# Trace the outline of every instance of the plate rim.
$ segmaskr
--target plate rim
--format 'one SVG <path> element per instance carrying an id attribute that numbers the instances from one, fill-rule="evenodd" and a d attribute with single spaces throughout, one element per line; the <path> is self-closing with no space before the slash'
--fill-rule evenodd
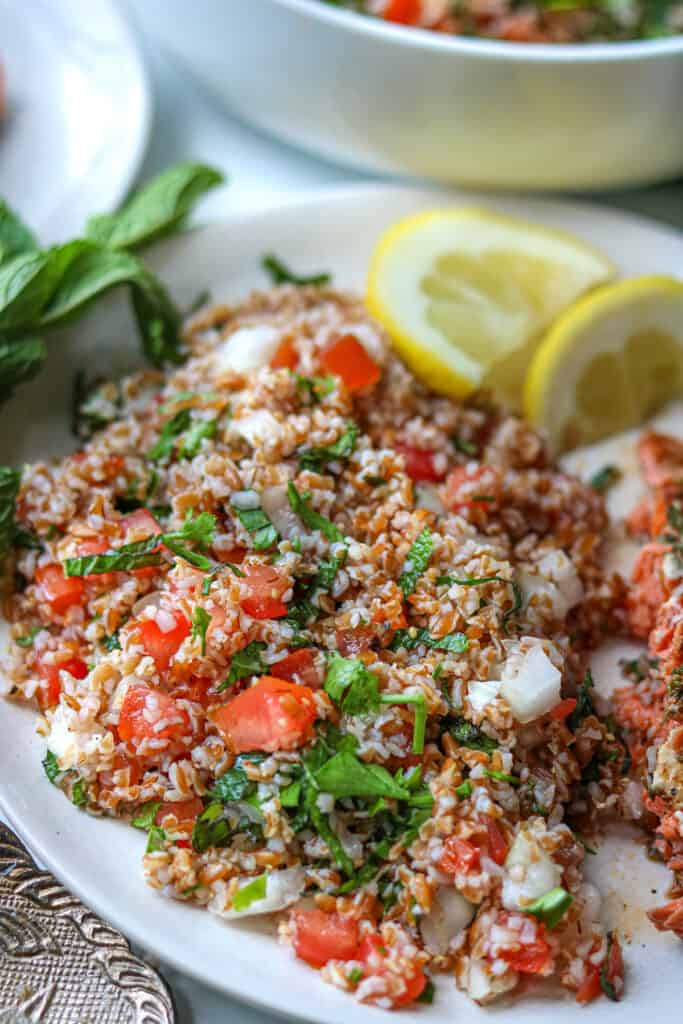
<path id="1" fill-rule="evenodd" d="M 389 195 L 398 199 L 403 196 L 428 203 L 431 199 L 453 205 L 477 205 L 485 201 L 496 207 L 519 203 L 538 208 L 541 216 L 544 207 L 561 207 L 570 214 L 585 216 L 595 213 L 609 225 L 629 226 L 656 232 L 683 247 L 683 234 L 674 227 L 643 215 L 589 201 L 559 199 L 552 196 L 530 196 L 511 193 L 491 193 L 415 185 L 370 183 L 325 187 L 304 192 L 269 196 L 256 208 L 227 212 L 208 223 L 198 224 L 152 247 L 148 252 L 162 256 L 165 249 L 181 245 L 186 238 L 212 232 L 227 232 L 279 213 L 283 216 L 310 208 L 337 206 L 353 203 L 360 205 Z M 314 1008 L 284 1008 L 276 1002 L 276 995 L 281 995 L 281 987 L 276 988 L 274 993 L 263 991 L 256 996 L 226 978 L 217 978 L 202 970 L 201 964 L 183 959 L 175 954 L 150 945 L 150 937 L 146 934 L 143 920 L 135 915 L 126 916 L 125 901 L 120 904 L 123 909 L 115 912 L 99 891 L 94 892 L 64 865 L 64 869 L 45 842 L 25 829 L 18 810 L 13 805 L 10 792 L 0 782 L 0 810 L 28 848 L 55 876 L 58 880 L 98 914 L 111 923 L 135 944 L 151 950 L 161 961 L 188 977 L 243 1004 L 269 1012 L 280 1018 L 321 1024 L 326 1018 L 319 1016 Z M 33 711 L 20 705 L 22 713 L 35 720 Z M 683 262 L 671 271 L 683 276 Z M 349 1014 L 353 1011 L 357 1004 L 349 1003 Z M 316 991 L 311 987 L 311 1003 Z M 472 1004 L 472 1013 L 480 1009 Z M 371 1008 L 362 1006 L 366 1014 Z"/>

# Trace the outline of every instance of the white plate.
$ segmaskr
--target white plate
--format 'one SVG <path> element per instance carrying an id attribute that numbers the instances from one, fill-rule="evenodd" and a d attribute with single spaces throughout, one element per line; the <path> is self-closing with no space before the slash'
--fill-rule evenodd
<path id="1" fill-rule="evenodd" d="M 4 65 L 8 103 L 7 119 L 0 127 L 0 193 L 27 221 L 44 244 L 66 240 L 81 233 L 88 215 L 112 209 L 126 194 L 141 161 L 149 130 L 151 106 L 149 89 L 138 47 L 112 0 L 0 0 L 0 60 Z"/>
<path id="2" fill-rule="evenodd" d="M 387 1019 L 384 1012 L 353 1003 L 278 946 L 268 923 L 229 925 L 204 912 L 163 899 L 144 885 L 140 864 L 144 837 L 118 822 L 98 820 L 76 810 L 45 781 L 40 764 L 44 744 L 34 735 L 35 714 L 7 703 L 0 708 L 0 802 L 14 826 L 55 874 L 91 907 L 160 958 L 203 981 L 254 1004 L 324 1024 L 370 1024 Z M 236 298 L 248 287 L 266 283 L 259 265 L 261 254 L 272 249 L 301 272 L 331 268 L 339 285 L 362 288 L 368 256 L 379 234 L 396 218 L 449 201 L 443 193 L 373 187 L 325 192 L 254 214 L 238 216 L 164 244 L 154 252 L 153 263 L 183 303 L 208 285 L 216 297 Z M 680 944 L 648 927 L 643 910 L 661 898 L 668 880 L 664 869 L 649 862 L 640 847 L 613 838 L 592 861 L 592 873 L 606 895 L 605 920 L 634 940 L 624 950 L 628 969 L 628 998 L 618 1006 L 601 999 L 589 1012 L 592 1021 L 632 1024 L 643 1019 L 670 1021 L 679 1010 Z M 130 322 L 122 300 L 112 298 L 62 340 L 53 339 L 48 369 L 1 412 L 0 461 L 15 461 L 68 450 L 68 391 L 71 372 L 86 361 L 100 371 L 129 362 L 136 346 L 124 342 Z M 683 238 L 665 228 L 600 208 L 536 200 L 449 194 L 450 201 L 485 203 L 502 210 L 570 230 L 602 248 L 627 273 L 683 269 Z M 559 1024 L 575 1019 L 579 1009 L 569 997 L 552 1002 L 537 994 L 491 1011 L 497 1021 L 547 1024 L 549 1012 Z M 444 977 L 433 1006 L 400 1013 L 405 1023 L 484 1019 L 484 1012 L 472 1005 Z M 615 678 L 616 648 L 598 655 L 598 678 L 604 686 Z"/>

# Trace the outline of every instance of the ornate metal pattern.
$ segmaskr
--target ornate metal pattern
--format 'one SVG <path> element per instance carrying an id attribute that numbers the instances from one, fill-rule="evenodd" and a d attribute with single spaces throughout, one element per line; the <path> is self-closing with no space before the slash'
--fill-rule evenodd
<path id="1" fill-rule="evenodd" d="M 171 997 L 163 980 L 148 964 L 133 955 L 124 937 L 89 911 L 79 900 L 72 896 L 48 873 L 38 869 L 14 833 L 0 823 L 0 1024 L 173 1024 L 175 1019 Z"/>

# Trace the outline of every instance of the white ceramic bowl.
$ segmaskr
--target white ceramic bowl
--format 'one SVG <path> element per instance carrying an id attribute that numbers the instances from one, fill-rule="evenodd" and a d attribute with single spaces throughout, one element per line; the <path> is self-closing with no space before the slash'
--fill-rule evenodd
<path id="1" fill-rule="evenodd" d="M 171 47 L 206 84 L 241 116 L 288 142 L 341 162 L 373 170 L 486 187 L 575 189 L 627 186 L 671 178 L 683 171 L 683 37 L 628 43 L 561 45 L 523 44 L 461 38 L 397 26 L 311 0 L 133 0 L 136 10 L 158 38 Z"/>

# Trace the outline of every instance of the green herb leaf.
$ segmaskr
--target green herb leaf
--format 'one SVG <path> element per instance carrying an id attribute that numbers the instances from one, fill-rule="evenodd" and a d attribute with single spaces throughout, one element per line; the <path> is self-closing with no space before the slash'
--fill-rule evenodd
<path id="1" fill-rule="evenodd" d="M 281 806 L 287 808 L 293 808 L 298 807 L 300 801 L 302 789 L 301 781 L 295 780 L 280 790 L 279 797 Z"/>
<path id="2" fill-rule="evenodd" d="M 591 671 L 587 670 L 586 674 L 579 688 L 577 695 L 577 705 L 566 720 L 567 725 L 570 730 L 575 731 L 583 720 L 590 715 L 596 714 L 591 694 L 591 692 L 594 688 L 594 683 Z"/>
<path id="3" fill-rule="evenodd" d="M 510 609 L 505 612 L 502 618 L 502 624 L 505 631 L 507 632 L 510 623 L 519 613 L 523 609 L 524 597 L 523 592 L 521 587 L 516 580 L 508 581 L 511 587 L 513 596 L 513 603 Z"/>
<path id="4" fill-rule="evenodd" d="M 21 476 L 19 471 L 7 466 L 0 466 L 0 559 L 4 558 L 10 551 L 15 537 L 15 502 L 19 491 Z"/>
<path id="5" fill-rule="evenodd" d="M 431 649 L 447 651 L 453 653 L 463 653 L 468 649 L 469 643 L 465 633 L 451 633 L 439 638 L 432 637 L 425 628 L 418 629 L 412 628 L 397 630 L 394 634 L 389 650 L 395 651 L 402 648 L 409 651 L 413 650 L 419 646 L 423 645 Z"/>
<path id="6" fill-rule="evenodd" d="M 478 454 L 478 446 L 472 442 L 457 435 L 453 435 L 451 438 L 451 442 L 457 451 L 475 458 Z"/>
<path id="7" fill-rule="evenodd" d="M 382 694 L 379 701 L 383 704 L 413 704 L 415 717 L 412 749 L 414 753 L 421 754 L 424 750 L 424 746 L 427 716 L 427 706 L 425 696 L 421 693 L 414 694 Z"/>
<path id="8" fill-rule="evenodd" d="M 315 776 L 318 785 L 321 791 L 331 794 L 338 798 L 353 797 L 383 797 L 400 800 L 409 798 L 411 794 L 409 790 L 398 784 L 385 768 L 376 764 L 365 764 L 350 752 L 338 753 L 325 763 Z"/>
<path id="9" fill-rule="evenodd" d="M 429 528 L 425 527 L 416 538 L 408 552 L 403 572 L 399 578 L 398 582 L 406 598 L 414 591 L 417 581 L 428 566 L 431 558 L 433 546 L 432 536 Z"/>
<path id="10" fill-rule="evenodd" d="M 98 243 L 113 249 L 125 249 L 149 243 L 179 228 L 197 200 L 210 190 L 223 183 L 225 179 L 221 173 L 211 167 L 197 163 L 180 163 L 160 174 L 134 193 L 121 210 L 116 213 L 91 217 L 87 226 L 87 236 Z"/>
<path id="11" fill-rule="evenodd" d="M 266 644 L 259 641 L 252 641 L 244 648 L 233 656 L 230 666 L 229 673 L 225 681 L 216 688 L 217 692 L 221 692 L 235 684 L 238 680 L 254 675 L 262 675 L 267 672 L 267 668 L 260 655 L 266 648 Z"/>
<path id="12" fill-rule="evenodd" d="M 106 651 L 111 652 L 121 649 L 119 630 L 117 629 L 110 635 L 105 635 L 102 640 L 102 643 Z"/>
<path id="13" fill-rule="evenodd" d="M 337 385 L 336 378 L 330 375 L 307 377 L 297 373 L 295 377 L 296 384 L 299 389 L 307 392 L 311 404 L 317 404 L 334 391 Z"/>
<path id="14" fill-rule="evenodd" d="M 0 200 L 0 264 L 15 256 L 37 250 L 38 246 L 32 233 L 5 201 Z"/>
<path id="15" fill-rule="evenodd" d="M 63 561 L 64 572 L 67 577 L 79 577 L 100 574 L 117 571 L 129 571 L 143 567 L 158 566 L 162 565 L 162 557 L 160 553 L 153 550 L 159 545 L 159 535 L 154 535 L 139 541 L 124 545 L 117 549 L 101 554 L 71 557 Z"/>
<path id="16" fill-rule="evenodd" d="M 607 952 L 600 970 L 600 985 L 602 990 L 611 1001 L 619 1001 L 619 997 L 613 983 L 608 977 L 608 970 L 611 958 L 611 952 L 613 944 L 616 940 L 614 931 L 607 934 Z"/>
<path id="17" fill-rule="evenodd" d="M 211 799 L 225 803 L 244 800 L 256 792 L 256 783 L 250 780 L 242 767 L 237 765 L 218 778 L 208 794 Z"/>
<path id="18" fill-rule="evenodd" d="M 167 838 L 164 829 L 156 825 L 152 825 L 149 830 L 147 843 L 145 852 L 148 854 L 161 851 L 164 849 L 164 844 Z"/>
<path id="19" fill-rule="evenodd" d="M 613 465 L 606 465 L 592 476 L 589 481 L 589 485 L 597 494 L 604 494 L 619 481 L 622 475 L 621 470 L 617 467 Z"/>
<path id="20" fill-rule="evenodd" d="M 466 780 L 455 788 L 455 792 L 459 799 L 465 799 L 470 797 L 473 791 L 473 786 L 469 779 Z"/>
<path id="21" fill-rule="evenodd" d="M 161 801 L 156 801 L 152 800 L 147 802 L 139 807 L 136 815 L 131 822 L 132 826 L 141 830 L 148 831 L 154 825 L 155 817 L 161 806 Z"/>
<path id="22" fill-rule="evenodd" d="M 349 421 L 344 431 L 334 443 L 328 446 L 314 447 L 301 450 L 299 454 L 299 467 L 303 470 L 309 470 L 320 473 L 330 462 L 341 460 L 347 460 L 354 451 L 359 431 L 358 425 Z"/>
<path id="23" fill-rule="evenodd" d="M 47 352 L 44 342 L 38 337 L 30 335 L 8 341 L 0 340 L 0 402 L 4 401 L 12 396 L 17 386 L 35 377 L 42 367 L 47 357 Z"/>
<path id="24" fill-rule="evenodd" d="M 235 912 L 240 913 L 246 910 L 255 902 L 265 899 L 267 888 L 267 874 L 265 873 L 252 880 L 238 889 L 233 898 L 232 908 Z"/>
<path id="25" fill-rule="evenodd" d="M 223 808 L 221 802 L 213 802 L 195 820 L 191 838 L 191 843 L 194 850 L 201 853 L 210 848 L 224 847 L 230 841 L 232 833 L 228 823 L 223 816 Z"/>
<path id="26" fill-rule="evenodd" d="M 497 582 L 506 583 L 510 582 L 496 575 L 483 577 L 463 577 L 461 578 L 447 575 L 438 577 L 436 581 L 437 585 L 451 585 L 456 584 L 460 586 L 478 586 L 493 582 Z"/>
<path id="27" fill-rule="evenodd" d="M 449 724 L 448 731 L 453 738 L 459 745 L 489 753 L 496 749 L 498 745 L 495 740 L 488 736 L 479 728 L 465 719 L 464 717 L 458 716 Z"/>
<path id="28" fill-rule="evenodd" d="M 87 804 L 87 791 L 84 783 L 82 779 L 78 778 L 72 785 L 71 796 L 72 803 L 77 807 L 81 807 Z"/>
<path id="29" fill-rule="evenodd" d="M 307 500 L 298 491 L 293 482 L 289 481 L 287 487 L 288 497 L 291 508 L 309 529 L 318 530 L 331 542 L 344 542 L 344 537 L 337 527 L 328 519 L 313 510 Z"/>
<path id="30" fill-rule="evenodd" d="M 489 778 L 495 781 L 503 782 L 513 786 L 513 787 L 517 787 L 521 785 L 521 779 L 501 771 L 489 769 L 485 769 L 484 774 Z"/>
<path id="31" fill-rule="evenodd" d="M 184 436 L 179 451 L 179 457 L 182 459 L 192 459 L 198 454 L 203 440 L 213 438 L 217 430 L 218 418 L 208 420 L 204 419 L 198 419 L 194 420 Z"/>
<path id="32" fill-rule="evenodd" d="M 189 409 L 182 409 L 163 425 L 157 442 L 147 453 L 147 458 L 153 461 L 163 461 L 170 457 L 175 447 L 177 437 L 186 431 L 190 425 L 191 417 Z"/>
<path id="33" fill-rule="evenodd" d="M 273 254 L 266 254 L 262 259 L 262 267 L 269 275 L 274 285 L 279 285 L 289 283 L 299 286 L 311 285 L 316 286 L 323 286 L 329 284 L 331 280 L 331 275 L 328 271 L 305 276 L 296 274 L 292 271 L 279 259 Z"/>
<path id="34" fill-rule="evenodd" d="M 212 620 L 212 616 L 201 606 L 197 605 L 194 610 L 192 619 L 191 630 L 191 638 L 200 638 L 201 642 L 201 655 L 205 657 L 206 651 L 206 634 L 209 626 Z"/>
<path id="35" fill-rule="evenodd" d="M 25 649 L 32 647 L 35 638 L 37 634 L 43 631 L 45 627 L 37 626 L 31 628 L 28 633 L 18 637 L 15 639 L 15 643 L 20 647 Z"/>
<path id="36" fill-rule="evenodd" d="M 54 784 L 62 772 L 59 766 L 58 761 L 54 753 L 49 750 L 48 749 L 45 756 L 42 761 L 42 765 L 46 775 L 50 782 Z"/>
<path id="37" fill-rule="evenodd" d="M 530 914 L 546 925 L 551 930 L 557 926 L 573 902 L 573 896 L 561 887 L 556 887 L 545 894 L 531 904 L 523 908 L 524 913 Z"/>
<path id="38" fill-rule="evenodd" d="M 273 546 L 279 539 L 279 533 L 267 515 L 261 507 L 245 509 L 232 505 L 232 510 L 246 530 L 253 536 L 254 550 L 266 550 Z"/>
<path id="39" fill-rule="evenodd" d="M 417 1002 L 424 1004 L 430 1005 L 434 1002 L 435 992 L 435 987 L 432 980 L 428 979 L 423 990 L 417 999 Z"/>
<path id="40" fill-rule="evenodd" d="M 379 694 L 376 676 L 368 671 L 363 662 L 358 659 L 345 658 L 333 651 L 328 659 L 324 688 L 332 700 L 348 715 L 366 714 L 376 710 L 379 706 Z"/>

